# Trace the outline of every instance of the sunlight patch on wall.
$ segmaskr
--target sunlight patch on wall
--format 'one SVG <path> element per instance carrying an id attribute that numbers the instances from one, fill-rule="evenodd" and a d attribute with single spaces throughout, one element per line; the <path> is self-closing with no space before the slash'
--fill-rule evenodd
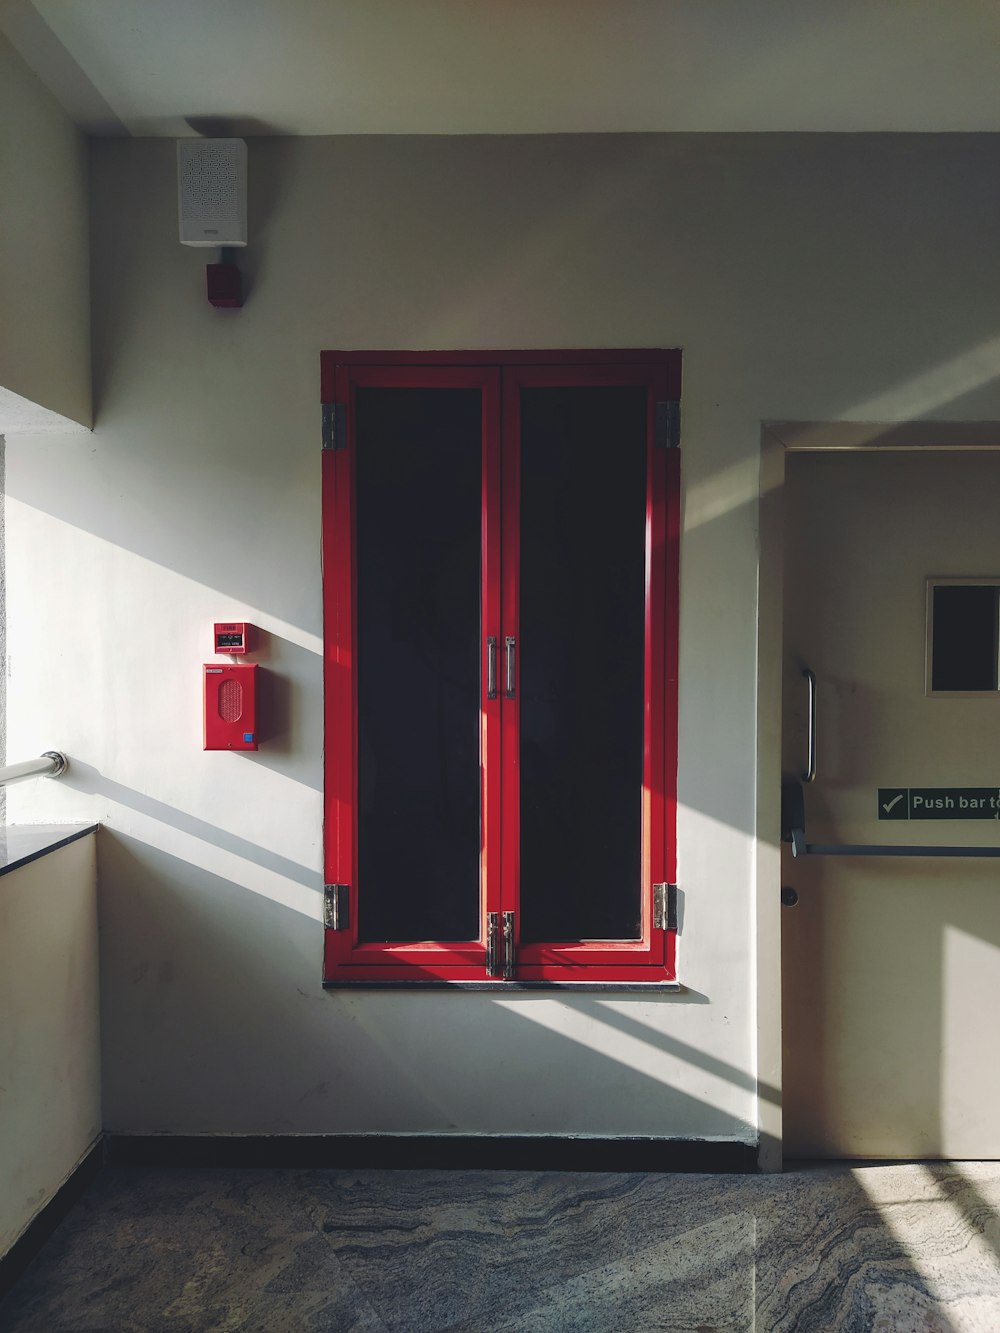
<path id="1" fill-rule="evenodd" d="M 208 873 L 320 923 L 323 916 L 322 894 L 233 852 L 187 832 L 167 825 L 156 819 L 123 806 L 115 806 L 107 822 L 109 830 L 134 836 L 146 844 L 187 863 L 194 869 Z"/>
<path id="2" fill-rule="evenodd" d="M 897 385 L 853 407 L 848 416 L 863 421 L 905 421 L 919 418 L 985 385 L 1000 376 L 1000 334 L 960 354 Z"/>
<path id="3" fill-rule="evenodd" d="M 7 499 L 7 529 L 9 753 L 21 758 L 54 748 L 66 752 L 72 765 L 66 781 L 11 794 L 10 815 L 27 822 L 101 817 L 117 800 L 143 808 L 143 797 L 255 843 L 267 841 L 272 851 L 296 860 L 318 844 L 321 815 L 321 638 L 227 594 L 224 590 L 180 574 L 24 502 Z M 202 662 L 215 660 L 211 628 L 216 620 L 246 620 L 261 631 L 259 656 L 273 706 L 262 715 L 265 746 L 258 758 L 203 751 Z M 316 735 L 308 750 L 292 747 Z"/>
<path id="4" fill-rule="evenodd" d="M 202 603 L 209 603 L 213 615 L 203 627 L 199 619 L 199 630 L 204 652 L 209 653 L 213 620 L 235 620 L 246 621 L 321 658 L 323 651 L 322 634 L 314 633 L 248 603 L 241 602 L 223 589 L 191 578 L 13 497 L 7 497 L 8 523 L 12 530 L 12 542 L 23 541 L 26 553 L 35 548 L 27 542 L 39 543 L 39 550 L 57 542 L 73 552 L 75 560 L 93 562 L 112 567 L 127 559 L 129 563 L 129 582 L 132 587 L 148 586 L 158 591 L 161 607 L 188 604 L 195 608 Z M 27 585 L 36 567 L 31 560 L 18 561 L 18 573 Z M 170 600 L 164 604 L 161 597 L 168 587 Z M 41 599 L 50 588 L 46 585 L 37 593 Z M 14 546 L 12 565 L 17 561 L 18 548 Z M 155 610 L 154 604 L 147 607 L 151 615 Z M 95 591 L 95 603 L 100 599 Z"/>
<path id="5" fill-rule="evenodd" d="M 566 1040 L 572 1041 L 592 1052 L 675 1090 L 681 1091 L 714 1108 L 729 1111 L 733 1103 L 733 1082 L 724 1076 L 697 1067 L 691 1062 L 665 1052 L 657 1047 L 652 1026 L 649 1040 L 622 1031 L 620 1027 L 601 1020 L 589 1008 L 585 1011 L 555 1000 L 527 1004 L 514 1000 L 506 1001 L 502 996 L 497 999 L 497 1004 L 516 1017 L 538 1025 Z M 752 1109 L 748 1101 L 748 1114 Z"/>
<path id="6" fill-rule="evenodd" d="M 997 996 L 1000 992 L 1000 949 L 997 945 L 948 923 L 943 930 L 941 982 L 940 1100 L 941 1141 L 943 1153 L 966 1156 L 969 1143 L 995 1144 L 997 1070 L 984 1045 L 984 1030 L 993 1028 Z"/>
<path id="7" fill-rule="evenodd" d="M 748 505 L 755 505 L 760 491 L 760 462 L 756 454 L 740 460 L 702 479 L 695 481 L 686 488 L 684 500 L 684 531 L 689 532 Z"/>

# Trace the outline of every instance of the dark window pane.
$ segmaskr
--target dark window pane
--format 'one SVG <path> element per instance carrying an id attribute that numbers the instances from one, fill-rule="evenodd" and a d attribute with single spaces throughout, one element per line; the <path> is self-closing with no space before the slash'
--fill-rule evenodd
<path id="1" fill-rule="evenodd" d="M 565 942 L 589 939 L 635 939 L 641 935 L 641 827 L 643 750 L 646 451 L 646 390 L 632 387 L 531 388 L 522 391 L 520 581 L 521 748 L 520 759 L 521 843 L 521 937 L 528 942 Z"/>
<path id="2" fill-rule="evenodd" d="M 359 930 L 361 942 L 468 941 L 480 936 L 480 809 L 479 730 L 481 458 L 481 393 L 477 390 L 427 389 L 362 389 L 356 395 L 356 523 L 358 606 Z"/>
<path id="3" fill-rule="evenodd" d="M 932 689 L 946 691 L 980 691 L 997 689 L 998 656 L 997 587 L 992 585 L 936 585 L 933 593 Z"/>

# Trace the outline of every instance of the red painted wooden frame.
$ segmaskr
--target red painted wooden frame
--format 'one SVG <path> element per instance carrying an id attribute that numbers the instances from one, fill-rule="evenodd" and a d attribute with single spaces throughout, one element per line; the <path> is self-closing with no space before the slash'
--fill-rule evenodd
<path id="1" fill-rule="evenodd" d="M 660 981 L 667 962 L 666 931 L 652 928 L 652 884 L 667 881 L 666 768 L 664 715 L 666 690 L 665 629 L 667 606 L 665 583 L 666 512 L 666 450 L 655 442 L 656 402 L 666 400 L 670 379 L 664 363 L 566 364 L 505 367 L 503 379 L 503 454 L 504 458 L 502 631 L 519 639 L 520 558 L 520 390 L 531 387 L 634 385 L 647 388 L 645 562 L 645 629 L 641 889 L 642 916 L 641 937 L 635 941 L 576 941 L 522 944 L 516 934 L 517 979 L 527 981 L 569 981 L 587 979 L 630 981 L 650 980 L 651 969 L 658 969 Z M 521 689 L 515 688 L 515 698 L 504 701 L 502 717 L 503 813 L 502 897 L 504 910 L 515 910 L 515 932 L 520 921 L 520 789 L 519 754 Z"/>
<path id="2" fill-rule="evenodd" d="M 680 398 L 680 351 L 584 351 L 560 352 L 322 353 L 323 400 L 347 407 L 347 448 L 323 452 L 323 547 L 325 643 L 325 875 L 327 882 L 350 884 L 350 930 L 326 932 L 325 977 L 328 983 L 420 981 L 486 982 L 486 913 L 517 910 L 519 689 L 512 700 L 486 700 L 486 652 L 481 652 L 481 740 L 483 831 L 480 940 L 470 944 L 360 945 L 357 935 L 357 767 L 356 584 L 354 516 L 354 394 L 357 387 L 481 387 L 483 396 L 482 587 L 482 646 L 489 635 L 517 634 L 520 388 L 524 386 L 643 384 L 648 392 L 647 443 L 645 715 L 642 836 L 642 935 L 641 940 L 529 945 L 518 948 L 517 982 L 655 982 L 675 979 L 676 932 L 652 929 L 652 884 L 676 879 L 677 681 L 680 507 L 678 450 L 658 448 L 654 436 L 656 402 Z M 501 495 L 504 563 L 501 570 Z M 501 375 L 503 440 L 501 448 Z"/>
<path id="3" fill-rule="evenodd" d="M 509 349 L 481 351 L 342 351 L 321 353 L 321 402 L 333 402 L 336 396 L 336 375 L 338 367 L 373 366 L 492 366 L 496 367 L 546 365 L 659 365 L 666 376 L 666 393 L 669 400 L 679 400 L 681 391 L 681 353 L 679 349 L 537 350 Z"/>
<path id="4" fill-rule="evenodd" d="M 362 943 L 359 938 L 358 817 L 357 788 L 357 580 L 354 514 L 355 434 L 355 395 L 358 388 L 479 388 L 482 393 L 482 535 L 481 562 L 482 636 L 499 635 L 500 532 L 499 527 L 500 482 L 499 465 L 500 377 L 496 367 L 338 366 L 335 379 L 336 402 L 347 407 L 346 447 L 323 452 L 323 548 L 325 641 L 325 881 L 349 885 L 349 929 L 325 932 L 325 979 L 368 982 L 373 979 L 478 980 L 486 974 L 486 913 L 499 911 L 500 883 L 500 699 L 487 700 L 485 653 L 481 653 L 481 791 L 483 836 L 480 865 L 480 936 L 476 942 Z"/>

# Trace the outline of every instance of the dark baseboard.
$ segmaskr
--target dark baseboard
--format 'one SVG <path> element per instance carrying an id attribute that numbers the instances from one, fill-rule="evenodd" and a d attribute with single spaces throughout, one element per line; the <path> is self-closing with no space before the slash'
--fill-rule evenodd
<path id="1" fill-rule="evenodd" d="M 165 1135 L 121 1135 L 110 1133 L 105 1138 L 105 1161 L 111 1167 L 225 1167 L 476 1170 L 480 1169 L 550 1171 L 754 1173 L 758 1170 L 758 1145 L 732 1141 L 553 1137 L 543 1136 L 367 1135 L 193 1136 Z"/>
<path id="2" fill-rule="evenodd" d="M 104 1140 L 99 1138 L 53 1197 L 35 1217 L 6 1254 L 0 1257 L 0 1301 L 6 1296 L 62 1220 L 100 1172 L 104 1158 Z"/>

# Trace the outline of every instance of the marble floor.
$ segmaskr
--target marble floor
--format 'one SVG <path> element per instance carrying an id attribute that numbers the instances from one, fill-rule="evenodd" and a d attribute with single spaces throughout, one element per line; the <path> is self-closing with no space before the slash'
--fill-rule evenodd
<path id="1" fill-rule="evenodd" d="M 428 1331 L 643 1333 L 647 1330 L 887 1333 L 996 1333 L 1000 1328 L 1000 1162 L 920 1165 L 814 1166 L 771 1177 L 636 1174 L 115 1168 L 105 1170 L 70 1213 L 0 1308 L 0 1328 L 7 1333 L 92 1333 L 333 1330 L 355 1333 L 421 1333 Z"/>

